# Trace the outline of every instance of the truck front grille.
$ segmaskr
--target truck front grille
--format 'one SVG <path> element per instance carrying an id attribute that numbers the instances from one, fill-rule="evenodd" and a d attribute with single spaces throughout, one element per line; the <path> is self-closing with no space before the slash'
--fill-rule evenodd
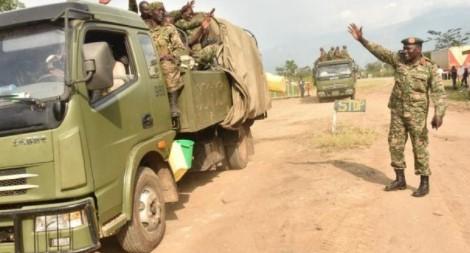
<path id="1" fill-rule="evenodd" d="M 18 169 L 0 170 L 0 197 L 18 195 L 25 194 L 27 190 L 37 188 L 39 187 L 36 185 L 27 184 L 27 179 L 30 178 L 37 177 L 37 174 L 31 174 L 27 173 L 25 168 L 16 168 Z"/>

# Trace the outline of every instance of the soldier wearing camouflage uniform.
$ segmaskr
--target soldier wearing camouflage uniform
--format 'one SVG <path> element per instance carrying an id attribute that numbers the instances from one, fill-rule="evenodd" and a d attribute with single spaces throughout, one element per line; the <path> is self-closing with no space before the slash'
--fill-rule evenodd
<path id="1" fill-rule="evenodd" d="M 334 60 L 334 54 L 335 48 L 333 47 L 331 47 L 329 51 L 327 53 L 327 60 Z"/>
<path id="2" fill-rule="evenodd" d="M 430 97 L 435 107 L 434 116 L 431 124 L 433 128 L 438 129 L 442 124 L 446 108 L 446 97 L 441 78 L 437 72 L 437 66 L 421 54 L 422 40 L 412 37 L 403 40 L 403 50 L 398 53 L 394 53 L 374 43 L 367 41 L 362 35 L 362 27 L 358 28 L 355 24 L 350 24 L 349 31 L 353 37 L 380 60 L 391 65 L 395 70 L 395 82 L 388 106 L 391 111 L 391 120 L 388 140 L 392 163 L 391 164 L 395 170 L 396 179 L 384 189 L 388 191 L 407 189 L 404 173 L 406 167 L 404 155 L 405 144 L 409 135 L 412 143 L 415 164 L 415 174 L 420 176 L 420 186 L 412 195 L 416 197 L 422 197 L 429 193 L 429 177 L 431 173 L 429 168 L 428 137 L 428 132 L 426 123 Z"/>
<path id="3" fill-rule="evenodd" d="M 333 56 L 334 54 L 334 59 L 341 59 L 342 57 L 341 52 L 339 46 L 337 46 L 334 50 Z"/>
<path id="4" fill-rule="evenodd" d="M 320 48 L 320 55 L 317 59 L 314 64 L 315 66 L 319 63 L 327 60 L 327 55 L 324 49 L 322 48 Z"/>
<path id="5" fill-rule="evenodd" d="M 179 65 L 181 56 L 189 54 L 188 53 L 187 49 L 183 43 L 175 26 L 165 22 L 166 11 L 162 2 L 153 2 L 150 7 L 152 11 L 152 17 L 155 24 L 151 30 L 151 34 L 155 45 L 160 55 L 160 64 L 166 83 L 170 101 L 172 117 L 179 117 L 179 111 L 177 107 L 177 103 L 178 93 L 183 86 L 183 82 L 179 68 Z"/>
<path id="6" fill-rule="evenodd" d="M 149 28 L 150 29 L 152 29 L 155 25 L 154 21 L 152 19 L 150 5 L 147 1 L 143 1 L 139 3 L 138 7 L 141 14 L 141 17 L 145 23 Z"/>
<path id="7" fill-rule="evenodd" d="M 344 45 L 343 44 L 342 50 L 340 52 L 341 58 L 348 59 L 352 59 L 348 52 L 347 47 Z"/>
<path id="8" fill-rule="evenodd" d="M 181 14 L 182 18 L 178 20 L 175 24 L 176 27 L 184 31 L 187 35 L 187 39 L 188 45 L 191 50 L 191 54 L 198 63 L 202 68 L 207 68 L 212 63 L 215 58 L 220 47 L 220 41 L 211 41 L 207 38 L 209 33 L 210 22 L 212 21 L 213 10 L 210 14 L 202 13 L 194 13 L 192 6 L 190 6 L 183 10 Z"/>

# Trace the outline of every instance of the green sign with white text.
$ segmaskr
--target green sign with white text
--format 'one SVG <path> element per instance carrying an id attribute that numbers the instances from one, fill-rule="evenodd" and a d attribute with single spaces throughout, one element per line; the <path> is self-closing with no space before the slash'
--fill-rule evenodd
<path id="1" fill-rule="evenodd" d="M 366 100 L 339 100 L 335 101 L 335 107 L 334 107 L 336 112 L 365 112 L 366 110 Z"/>

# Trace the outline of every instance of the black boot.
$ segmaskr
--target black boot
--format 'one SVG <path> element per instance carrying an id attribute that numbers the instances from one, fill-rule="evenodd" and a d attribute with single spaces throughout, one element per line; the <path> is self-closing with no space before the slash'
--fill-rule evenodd
<path id="1" fill-rule="evenodd" d="M 171 116 L 172 118 L 176 118 L 180 116 L 180 111 L 177 104 L 178 100 L 179 92 L 177 91 L 173 91 L 175 92 L 171 92 L 167 95 L 169 95 L 170 105 Z"/>
<path id="2" fill-rule="evenodd" d="M 412 196 L 417 197 L 422 197 L 428 194 L 429 192 L 429 176 L 421 176 L 421 179 L 419 187 L 415 192 L 413 192 Z"/>
<path id="3" fill-rule="evenodd" d="M 395 169 L 396 177 L 397 178 L 393 181 L 387 186 L 386 186 L 384 190 L 387 191 L 403 190 L 407 188 L 404 172 L 404 170 L 399 170 Z"/>

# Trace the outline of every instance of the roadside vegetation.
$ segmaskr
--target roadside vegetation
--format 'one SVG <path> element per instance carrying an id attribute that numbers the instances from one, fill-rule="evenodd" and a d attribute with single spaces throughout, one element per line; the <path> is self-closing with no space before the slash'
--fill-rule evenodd
<path id="1" fill-rule="evenodd" d="M 373 129 L 363 128 L 352 126 L 341 125 L 337 127 L 335 134 L 330 131 L 327 131 L 314 135 L 313 140 L 315 147 L 321 150 L 321 151 L 329 153 L 330 152 L 338 151 L 361 148 L 369 148 L 374 142 L 379 134 Z"/>
<path id="2" fill-rule="evenodd" d="M 448 98 L 449 101 L 453 101 L 460 102 L 469 103 L 470 105 L 470 91 L 466 88 L 462 88 L 458 82 L 457 89 L 453 89 L 451 80 L 444 80 L 444 84 Z"/>

